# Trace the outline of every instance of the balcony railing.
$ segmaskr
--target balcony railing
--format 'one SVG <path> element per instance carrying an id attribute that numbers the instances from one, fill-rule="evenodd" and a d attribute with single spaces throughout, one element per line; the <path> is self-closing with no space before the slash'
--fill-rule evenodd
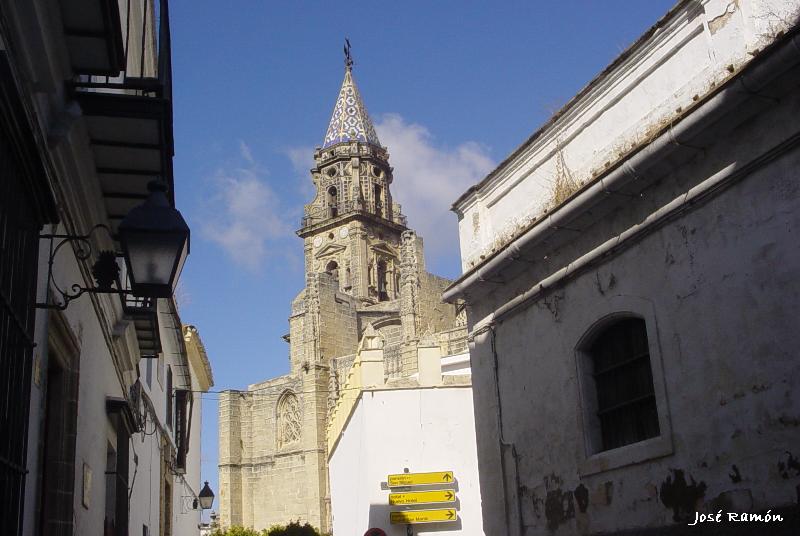
<path id="1" fill-rule="evenodd" d="M 173 170 L 172 158 L 174 153 L 173 130 L 171 45 L 168 6 L 168 0 L 119 0 L 118 18 L 120 19 L 118 39 L 124 55 L 120 70 L 114 75 L 99 75 L 76 71 L 75 78 L 70 85 L 74 99 L 79 103 L 86 121 L 97 176 L 104 199 L 105 209 L 112 233 L 116 234 L 118 225 L 131 209 L 147 198 L 149 181 L 158 180 L 166 183 L 170 202 L 174 205 Z"/>
<path id="2" fill-rule="evenodd" d="M 468 352 L 468 330 L 466 326 L 460 326 L 449 330 L 443 331 L 438 334 L 440 348 L 442 357 L 453 355 L 462 354 Z"/>
<path id="3" fill-rule="evenodd" d="M 371 211 L 361 203 L 348 200 L 329 207 L 317 207 L 306 211 L 305 215 L 301 218 L 301 229 L 321 222 L 325 220 L 351 213 L 357 212 L 383 218 L 405 227 L 407 224 L 407 220 L 405 216 L 398 213 L 392 214 L 392 218 L 386 218 L 382 216 L 378 216 Z"/>
<path id="4" fill-rule="evenodd" d="M 73 85 L 76 91 L 85 91 L 159 97 L 172 100 L 172 84 L 171 43 L 168 10 L 168 0 L 125 0 L 118 5 L 123 46 L 123 70 L 116 76 L 111 75 L 101 76 L 77 73 L 77 79 Z"/>

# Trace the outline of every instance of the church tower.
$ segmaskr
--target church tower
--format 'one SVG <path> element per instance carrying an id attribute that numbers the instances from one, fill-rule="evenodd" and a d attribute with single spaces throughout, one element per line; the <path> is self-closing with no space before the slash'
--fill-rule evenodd
<path id="1" fill-rule="evenodd" d="M 220 518 L 223 526 L 242 525 L 263 528 L 299 519 L 327 531 L 331 528 L 328 472 L 329 420 L 366 332 L 381 343 L 386 381 L 402 380 L 417 374 L 419 349 L 444 336 L 448 341 L 456 324 L 456 308 L 441 301 L 441 293 L 451 282 L 425 271 L 422 239 L 409 227 L 391 193 L 393 174 L 386 148 L 381 145 L 353 77 L 352 61 L 346 48 L 345 72 L 323 143 L 314 152 L 315 165 L 310 171 L 315 190 L 314 198 L 305 206 L 299 235 L 304 241 L 305 285 L 292 302 L 288 333 L 283 337 L 289 344 L 289 373 L 249 386 L 247 392 L 222 393 L 219 408 L 220 446 Z"/>
<path id="2" fill-rule="evenodd" d="M 399 254 L 401 235 L 406 229 L 406 221 L 391 193 L 392 173 L 386 148 L 382 147 L 353 77 L 352 64 L 348 56 L 343 80 L 323 144 L 314 152 L 315 166 L 311 172 L 317 196 L 305 207 L 302 227 L 297 234 L 305 240 L 306 274 L 328 272 L 338 281 L 339 290 L 352 296 L 364 305 L 397 299 L 399 293 L 400 275 Z"/>

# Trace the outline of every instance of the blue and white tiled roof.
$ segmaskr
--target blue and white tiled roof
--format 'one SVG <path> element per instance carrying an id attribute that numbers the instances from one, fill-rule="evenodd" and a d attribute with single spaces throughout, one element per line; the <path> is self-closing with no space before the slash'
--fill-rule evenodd
<path id="1" fill-rule="evenodd" d="M 368 143 L 380 147 L 380 143 L 376 133 L 352 76 L 351 69 L 347 67 L 345 75 L 327 131 L 323 145 L 323 149 L 342 142 L 358 141 Z"/>

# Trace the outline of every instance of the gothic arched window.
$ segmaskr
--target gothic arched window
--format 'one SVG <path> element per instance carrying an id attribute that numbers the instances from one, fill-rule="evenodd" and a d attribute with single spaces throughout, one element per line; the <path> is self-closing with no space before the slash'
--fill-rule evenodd
<path id="1" fill-rule="evenodd" d="M 302 434 L 302 418 L 300 404 L 296 395 L 291 392 L 287 392 L 279 399 L 277 407 L 277 421 L 276 432 L 277 444 L 279 448 L 291 445 L 300 441 Z"/>

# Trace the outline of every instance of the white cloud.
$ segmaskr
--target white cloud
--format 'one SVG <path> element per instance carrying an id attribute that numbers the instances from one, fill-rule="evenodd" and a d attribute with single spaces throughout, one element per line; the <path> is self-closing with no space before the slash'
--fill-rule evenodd
<path id="1" fill-rule="evenodd" d="M 278 199 L 266 181 L 267 172 L 255 160 L 249 147 L 245 142 L 240 142 L 239 153 L 244 165 L 234 165 L 229 169 L 219 169 L 212 179 L 213 189 L 202 230 L 205 237 L 221 246 L 236 263 L 252 271 L 257 271 L 262 264 L 267 254 L 269 241 L 286 236 L 290 231 L 282 214 Z"/>
<path id="2" fill-rule="evenodd" d="M 314 157 L 314 147 L 308 146 L 296 146 L 283 149 L 283 152 L 290 160 L 298 182 L 298 187 L 299 191 L 307 202 L 310 202 L 314 195 L 315 191 L 313 182 L 309 171 L 315 166 Z"/>
<path id="3" fill-rule="evenodd" d="M 252 152 L 249 146 L 242 140 L 240 140 L 240 146 L 239 144 L 240 153 L 242 157 L 247 163 L 251 165 L 255 165 L 255 161 L 253 157 Z"/>
<path id="4" fill-rule="evenodd" d="M 463 192 L 486 176 L 496 165 L 489 155 L 486 147 L 476 142 L 469 141 L 452 148 L 438 145 L 433 136 L 426 127 L 415 123 L 408 123 L 398 114 L 387 114 L 380 117 L 375 126 L 382 145 L 388 148 L 390 155 L 390 163 L 394 168 L 393 196 L 396 201 L 402 204 L 403 211 L 408 217 L 409 226 L 417 231 L 424 239 L 426 255 L 430 260 L 452 258 L 452 265 L 460 265 L 456 216 L 448 208 Z"/>

